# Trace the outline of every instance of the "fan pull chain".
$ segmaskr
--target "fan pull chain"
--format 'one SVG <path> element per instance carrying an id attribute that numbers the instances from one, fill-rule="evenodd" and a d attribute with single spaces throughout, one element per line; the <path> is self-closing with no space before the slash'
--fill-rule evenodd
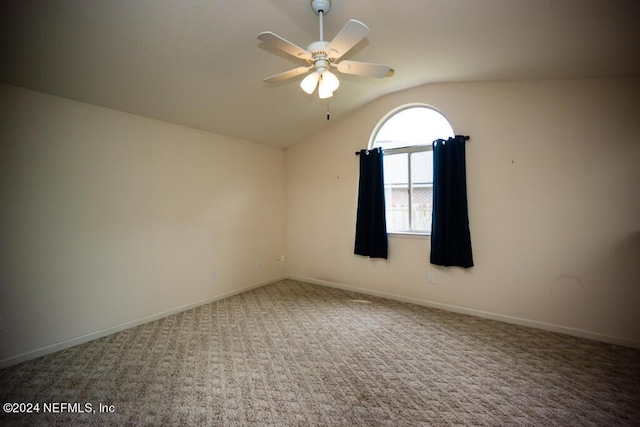
<path id="1" fill-rule="evenodd" d="M 330 104 L 331 103 L 327 102 L 327 121 L 331 120 L 330 119 Z"/>

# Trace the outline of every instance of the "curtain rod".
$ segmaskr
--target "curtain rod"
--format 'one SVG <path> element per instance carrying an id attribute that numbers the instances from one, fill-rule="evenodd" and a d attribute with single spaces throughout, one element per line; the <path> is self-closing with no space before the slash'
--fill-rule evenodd
<path id="1" fill-rule="evenodd" d="M 463 140 L 466 141 L 470 140 L 470 137 L 467 135 L 458 135 L 456 136 L 462 137 Z M 356 151 L 355 154 L 356 155 L 360 155 L 361 153 L 360 151 Z M 368 151 L 370 150 L 365 150 Z M 379 146 L 378 148 L 380 148 Z M 383 149 L 382 151 L 384 151 Z"/>

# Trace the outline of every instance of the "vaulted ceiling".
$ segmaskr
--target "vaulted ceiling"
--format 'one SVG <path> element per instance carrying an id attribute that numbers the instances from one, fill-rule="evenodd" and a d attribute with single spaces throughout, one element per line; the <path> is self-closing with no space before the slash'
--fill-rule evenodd
<path id="1" fill-rule="evenodd" d="M 263 47 L 255 36 L 268 29 L 303 47 L 318 39 L 318 19 L 307 0 L 8 0 L 0 5 L 0 82 L 233 137 L 286 148 L 327 126 L 326 112 L 329 107 L 334 121 L 372 100 L 400 90 L 428 83 L 497 80 L 603 78 L 640 78 L 640 0 L 335 0 L 324 20 L 324 38 L 330 41 L 350 18 L 361 20 L 370 28 L 370 34 L 344 57 L 348 59 L 393 65 L 395 76 L 383 79 L 339 75 L 341 86 L 329 103 L 302 92 L 298 85 L 302 77 L 275 84 L 265 84 L 262 78 L 299 66 L 294 57 Z"/>

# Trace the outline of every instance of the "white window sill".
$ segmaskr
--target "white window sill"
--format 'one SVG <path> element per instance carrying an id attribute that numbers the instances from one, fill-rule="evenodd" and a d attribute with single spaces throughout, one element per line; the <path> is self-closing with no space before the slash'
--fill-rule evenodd
<path id="1" fill-rule="evenodd" d="M 396 238 L 417 239 L 425 239 L 430 238 L 430 233 L 421 233 L 399 232 L 388 232 L 387 234 L 389 238 Z"/>

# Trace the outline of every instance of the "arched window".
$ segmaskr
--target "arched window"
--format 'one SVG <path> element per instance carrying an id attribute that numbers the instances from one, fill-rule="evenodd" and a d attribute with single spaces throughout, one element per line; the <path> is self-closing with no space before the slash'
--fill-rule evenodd
<path id="1" fill-rule="evenodd" d="M 454 136 L 452 127 L 444 115 L 432 107 L 422 104 L 413 104 L 400 107 L 387 114 L 377 125 L 371 137 L 369 148 L 381 147 L 384 152 L 384 172 L 387 232 L 394 233 L 429 234 L 431 230 L 433 174 L 433 149 L 432 142 L 437 139 L 447 139 Z"/>

